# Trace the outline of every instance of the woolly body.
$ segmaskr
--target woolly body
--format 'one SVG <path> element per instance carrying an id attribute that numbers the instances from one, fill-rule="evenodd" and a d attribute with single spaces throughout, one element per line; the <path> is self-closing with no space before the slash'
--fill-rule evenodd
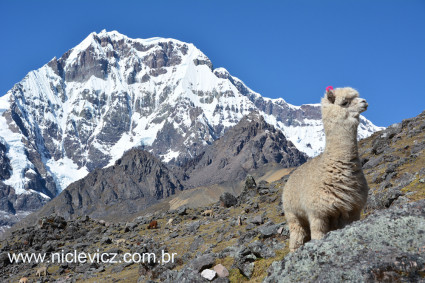
<path id="1" fill-rule="evenodd" d="M 326 137 L 326 144 L 324 152 L 319 156 L 302 165 L 292 173 L 284 189 L 282 197 L 284 210 L 290 229 L 290 249 L 293 251 L 310 239 L 320 239 L 329 231 L 341 228 L 350 223 L 360 218 L 360 213 L 366 202 L 368 193 L 368 186 L 362 170 L 361 162 L 358 156 L 357 133 L 360 113 L 366 110 L 368 105 L 364 99 L 359 99 L 357 90 L 347 87 L 327 91 L 322 101 L 322 116 Z"/>

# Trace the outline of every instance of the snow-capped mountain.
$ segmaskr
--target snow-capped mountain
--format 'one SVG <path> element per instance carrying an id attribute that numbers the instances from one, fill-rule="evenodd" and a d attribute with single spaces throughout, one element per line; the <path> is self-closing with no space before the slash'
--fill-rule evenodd
<path id="1" fill-rule="evenodd" d="M 287 138 L 300 150 L 311 156 L 317 155 L 323 149 L 324 141 L 319 104 L 293 106 L 281 98 L 273 99 L 266 98 L 250 89 L 239 79 L 231 75 L 223 68 L 214 69 L 210 60 L 192 44 L 166 38 L 132 39 L 115 31 L 102 33 L 92 33 L 77 46 L 67 52 L 60 58 L 55 58 L 39 69 L 31 72 L 0 99 L 0 149 L 4 146 L 4 168 L 10 168 L 10 174 L 2 174 L 0 182 L 3 194 L 0 210 L 28 208 L 37 208 L 64 189 L 72 182 L 83 177 L 95 169 L 112 164 L 132 147 L 142 147 L 158 157 L 164 162 L 178 165 L 200 153 L 203 147 L 222 136 L 227 129 L 236 125 L 244 116 L 255 110 L 264 117 L 266 121 L 282 131 Z M 362 117 L 359 129 L 359 138 L 367 137 L 379 129 L 369 121 Z"/>

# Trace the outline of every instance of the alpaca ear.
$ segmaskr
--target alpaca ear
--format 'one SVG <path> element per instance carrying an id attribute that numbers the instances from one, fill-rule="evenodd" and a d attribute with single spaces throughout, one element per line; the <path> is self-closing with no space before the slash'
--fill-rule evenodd
<path id="1" fill-rule="evenodd" d="M 328 89 L 326 93 L 327 98 L 330 103 L 334 104 L 335 100 L 335 95 L 333 90 L 329 89 Z"/>

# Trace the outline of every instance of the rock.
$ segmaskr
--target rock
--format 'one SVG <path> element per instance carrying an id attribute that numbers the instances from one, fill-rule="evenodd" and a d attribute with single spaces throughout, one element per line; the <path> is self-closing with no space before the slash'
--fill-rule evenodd
<path id="1" fill-rule="evenodd" d="M 219 243 L 223 241 L 223 239 L 224 235 L 222 233 L 218 234 L 218 235 L 216 239 L 216 243 Z"/>
<path id="2" fill-rule="evenodd" d="M 198 272 L 190 268 L 186 267 L 179 271 L 175 271 L 173 270 L 167 271 L 167 275 L 166 279 L 162 282 L 170 283 L 179 282 L 194 282 L 192 283 L 200 282 L 204 282 L 205 280 Z M 140 282 L 147 282 L 144 280 Z"/>
<path id="3" fill-rule="evenodd" d="M 46 242 L 46 243 L 42 245 L 42 248 L 43 252 L 50 253 L 48 252 L 53 252 L 55 249 L 55 245 L 51 242 L 50 241 Z"/>
<path id="4" fill-rule="evenodd" d="M 233 206 L 237 204 L 237 198 L 233 195 L 227 192 L 226 192 L 222 194 L 219 199 L 220 199 L 221 205 L 222 206 L 227 208 Z"/>
<path id="5" fill-rule="evenodd" d="M 181 216 L 185 215 L 187 214 L 186 210 L 187 210 L 185 206 L 182 207 L 181 207 L 177 210 L 177 214 Z"/>
<path id="6" fill-rule="evenodd" d="M 241 193 L 238 198 L 239 198 L 240 203 L 246 203 L 246 202 L 251 200 L 257 193 L 257 186 L 255 180 L 251 175 L 247 175 L 244 186 Z"/>
<path id="7" fill-rule="evenodd" d="M 221 264 L 216 264 L 218 265 L 214 266 L 213 270 L 216 272 L 218 277 L 227 277 L 229 276 L 229 272 L 226 267 Z"/>
<path id="8" fill-rule="evenodd" d="M 75 268 L 75 272 L 78 273 L 87 273 L 89 271 L 90 267 L 88 264 L 80 264 Z"/>
<path id="9" fill-rule="evenodd" d="M 216 283 L 228 283 L 230 282 L 229 278 L 225 277 L 216 277 L 213 282 Z"/>
<path id="10" fill-rule="evenodd" d="M 192 260 L 188 265 L 190 268 L 198 272 L 200 272 L 205 269 L 207 268 L 211 268 L 213 265 L 215 261 L 215 259 L 212 254 L 206 254 Z"/>
<path id="11" fill-rule="evenodd" d="M 199 228 L 201 224 L 200 221 L 196 221 L 192 222 L 188 224 L 187 223 L 186 229 L 189 233 L 193 233 L 197 232 L 197 231 Z"/>
<path id="12" fill-rule="evenodd" d="M 278 228 L 279 230 L 279 225 L 271 224 L 267 224 L 260 226 L 258 229 L 261 238 L 267 238 L 277 234 Z"/>
<path id="13" fill-rule="evenodd" d="M 250 278 L 252 275 L 254 268 L 254 262 L 257 258 L 247 247 L 243 247 L 236 253 L 235 262 L 235 266 L 239 269 L 242 274 L 248 278 Z"/>
<path id="14" fill-rule="evenodd" d="M 261 180 L 258 184 L 257 186 L 259 190 L 260 190 L 264 189 L 269 190 L 269 186 L 270 186 L 268 182 L 264 180 Z"/>
<path id="15" fill-rule="evenodd" d="M 48 216 L 40 218 L 38 222 L 38 227 L 42 229 L 46 229 L 50 228 L 57 229 L 63 229 L 66 227 L 67 223 L 63 217 L 52 214 Z"/>
<path id="16" fill-rule="evenodd" d="M 8 253 L 0 253 L 0 267 L 3 268 L 10 264 L 11 264 L 11 263 L 7 254 Z"/>
<path id="17" fill-rule="evenodd" d="M 423 280 L 423 268 L 425 264 L 424 252 L 425 234 L 425 199 L 417 202 L 406 204 L 401 207 L 392 207 L 388 209 L 376 211 L 363 220 L 355 222 L 345 228 L 328 233 L 323 239 L 309 242 L 293 253 L 288 255 L 281 261 L 274 262 L 270 268 L 264 282 L 297 282 L 310 281 L 313 277 L 315 282 L 341 282 L 342 277 L 344 282 L 419 282 Z"/>
<path id="18" fill-rule="evenodd" d="M 112 242 L 112 240 L 108 237 L 102 237 L 100 241 L 101 244 L 111 244 Z"/>
<path id="19" fill-rule="evenodd" d="M 263 219 L 262 215 L 258 215 L 248 220 L 248 222 L 256 225 L 259 225 L 264 223 L 264 219 Z"/>
<path id="20" fill-rule="evenodd" d="M 285 236 L 288 236 L 289 238 L 289 230 L 287 226 L 286 225 L 284 226 L 279 227 L 278 231 L 277 229 L 277 234 Z"/>
<path id="21" fill-rule="evenodd" d="M 255 180 L 251 175 L 247 175 L 246 180 L 245 178 L 245 182 L 244 189 L 250 190 L 251 189 L 255 189 L 257 186 Z"/>
<path id="22" fill-rule="evenodd" d="M 239 265 L 238 266 L 238 267 L 241 273 L 248 278 L 250 278 L 252 275 L 254 268 L 254 262 L 245 262 L 247 263 L 243 263 Z"/>
<path id="23" fill-rule="evenodd" d="M 131 223 L 126 223 L 125 229 L 129 231 L 126 232 L 130 231 L 133 231 L 137 226 L 137 224 L 133 222 L 129 222 Z"/>
<path id="24" fill-rule="evenodd" d="M 197 236 L 192 243 L 189 248 L 190 253 L 191 252 L 193 252 L 197 251 L 199 247 L 203 245 L 205 243 L 204 239 L 200 236 Z"/>
<path id="25" fill-rule="evenodd" d="M 176 232 L 173 232 L 169 234 L 169 238 L 172 239 L 177 237 L 180 235 Z"/>
<path id="26" fill-rule="evenodd" d="M 258 235 L 258 232 L 254 230 L 252 231 L 248 231 L 244 233 L 241 234 L 238 239 L 237 243 L 240 245 L 242 245 L 248 243 Z"/>
<path id="27" fill-rule="evenodd" d="M 202 271 L 201 274 L 202 277 L 210 281 L 211 281 L 215 278 L 217 274 L 216 271 L 210 269 L 206 269 Z"/>
<path id="28" fill-rule="evenodd" d="M 276 255 L 271 249 L 266 246 L 261 242 L 257 240 L 258 241 L 255 241 L 248 246 L 251 251 L 256 257 L 263 258 L 268 258 L 276 256 Z"/>
<path id="29" fill-rule="evenodd" d="M 256 225 L 252 223 L 248 223 L 247 227 L 246 225 L 246 230 L 251 230 L 256 228 Z"/>

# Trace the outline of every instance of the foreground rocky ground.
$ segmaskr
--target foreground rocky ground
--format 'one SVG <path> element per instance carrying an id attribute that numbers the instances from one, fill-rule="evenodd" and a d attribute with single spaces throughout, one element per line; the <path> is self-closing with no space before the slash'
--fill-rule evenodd
<path id="1" fill-rule="evenodd" d="M 2 282 L 18 282 L 21 277 L 27 277 L 34 282 L 233 282 L 400 282 L 420 282 L 425 280 L 425 200 L 375 211 L 362 220 L 340 230 L 331 232 L 322 240 L 308 243 L 293 254 L 289 254 L 287 243 L 289 235 L 285 219 L 281 210 L 280 195 L 287 176 L 277 182 L 256 184 L 253 178 L 247 178 L 242 194 L 237 198 L 225 193 L 220 202 L 208 207 L 196 209 L 181 208 L 173 211 L 159 212 L 141 217 L 126 223 L 110 223 L 85 217 L 69 221 L 57 216 L 43 217 L 36 225 L 15 231 L 9 239 L 1 243 L 0 274 Z M 64 254 L 72 252 L 117 254 L 116 261 L 122 260 L 124 253 L 154 253 L 159 259 L 163 251 L 177 254 L 174 262 L 162 263 L 75 263 L 47 264 L 48 276 L 36 277 L 36 270 L 45 264 L 27 263 L 10 263 L 7 253 L 29 252 L 50 254 L 57 252 Z M 146 229 L 153 218 L 158 222 L 158 229 Z M 208 209 L 214 211 L 212 216 L 203 216 Z M 171 218 L 172 224 L 166 225 Z"/>

